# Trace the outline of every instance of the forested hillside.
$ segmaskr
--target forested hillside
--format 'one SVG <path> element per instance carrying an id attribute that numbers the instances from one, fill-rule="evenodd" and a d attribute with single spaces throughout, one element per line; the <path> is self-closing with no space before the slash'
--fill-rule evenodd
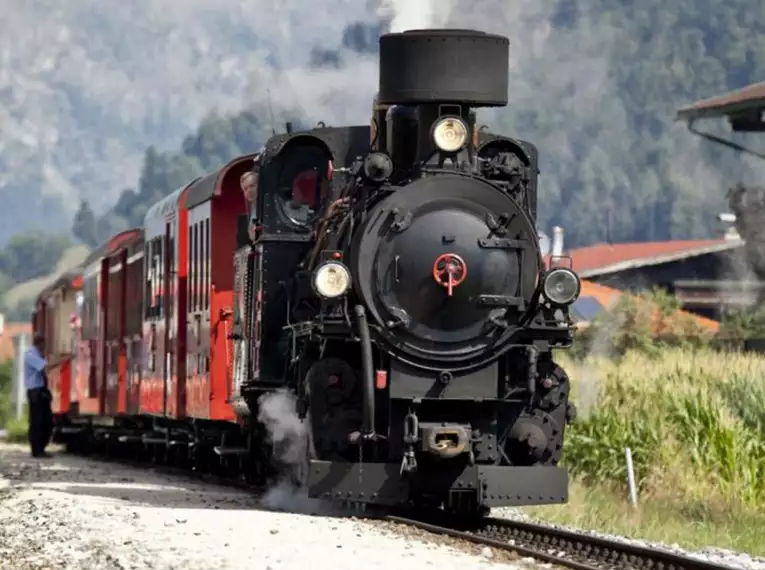
<path id="1" fill-rule="evenodd" d="M 195 134 L 188 136 L 183 142 L 178 153 L 162 153 L 152 146 L 146 151 L 137 189 L 125 189 L 120 195 L 114 207 L 101 216 L 97 216 L 87 201 L 82 200 L 75 216 L 72 231 L 75 237 L 87 245 L 94 247 L 115 233 L 131 227 L 140 226 L 149 207 L 166 195 L 198 176 L 219 167 L 233 157 L 260 147 L 271 133 L 254 112 L 247 111 L 231 116 L 211 115 L 204 120 Z"/>
<path id="2" fill-rule="evenodd" d="M 277 126 L 286 118 L 310 125 L 321 119 L 331 124 L 366 122 L 377 78 L 374 51 L 379 30 L 432 26 L 475 27 L 510 36 L 512 64 L 509 107 L 480 114 L 484 122 L 537 143 L 541 156 L 540 226 L 563 225 L 569 246 L 611 238 L 619 241 L 692 237 L 713 234 L 716 214 L 726 208 L 725 191 L 733 182 L 761 182 L 765 172 L 759 164 L 696 138 L 672 120 L 676 106 L 765 78 L 765 4 L 757 0 L 675 0 L 543 0 L 508 2 L 501 0 L 394 0 L 344 1 L 190 0 L 182 2 L 131 0 L 108 6 L 91 0 L 29 1 L 20 4 L 4 0 L 6 17 L 0 20 L 0 186 L 7 200 L 0 212 L 0 240 L 33 228 L 67 232 L 80 205 L 74 225 L 77 238 L 92 245 L 114 230 L 138 224 L 150 203 L 195 176 L 218 165 L 237 153 L 257 149 L 271 131 L 270 96 Z M 746 143 L 757 146 L 755 134 Z"/>

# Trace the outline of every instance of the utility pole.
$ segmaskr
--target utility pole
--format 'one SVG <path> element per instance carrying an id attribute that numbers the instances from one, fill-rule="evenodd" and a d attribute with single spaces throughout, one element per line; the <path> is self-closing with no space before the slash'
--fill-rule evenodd
<path id="1" fill-rule="evenodd" d="M 25 399 L 24 370 L 23 362 L 25 353 L 27 348 L 27 336 L 24 332 L 15 337 L 17 346 L 15 364 L 16 378 L 15 387 L 16 415 L 17 420 L 20 420 L 23 414 L 23 408 Z"/>

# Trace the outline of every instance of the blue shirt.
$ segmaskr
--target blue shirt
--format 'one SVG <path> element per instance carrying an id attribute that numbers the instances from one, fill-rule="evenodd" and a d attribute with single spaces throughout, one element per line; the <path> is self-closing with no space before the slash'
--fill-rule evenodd
<path id="1" fill-rule="evenodd" d="M 27 390 L 43 388 L 45 384 L 43 375 L 47 362 L 41 355 L 39 351 L 35 346 L 28 349 L 24 355 L 24 378 L 25 386 Z"/>

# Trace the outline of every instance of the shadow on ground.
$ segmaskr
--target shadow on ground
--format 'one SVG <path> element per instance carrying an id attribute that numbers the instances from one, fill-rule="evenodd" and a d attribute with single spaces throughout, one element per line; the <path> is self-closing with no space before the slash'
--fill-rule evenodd
<path id="1" fill-rule="evenodd" d="M 148 466 L 144 468 L 123 465 L 116 462 L 85 458 L 68 454 L 57 448 L 51 448 L 54 456 L 48 459 L 34 459 L 25 446 L 0 443 L 0 490 L 6 489 L 6 497 L 25 490 L 60 493 L 70 497 L 89 496 L 131 505 L 175 509 L 264 510 L 321 516 L 344 517 L 354 514 L 294 492 L 286 485 L 275 487 L 259 497 L 245 491 L 196 480 L 191 475 L 169 474 Z M 0 494 L 0 502 L 6 499 Z"/>

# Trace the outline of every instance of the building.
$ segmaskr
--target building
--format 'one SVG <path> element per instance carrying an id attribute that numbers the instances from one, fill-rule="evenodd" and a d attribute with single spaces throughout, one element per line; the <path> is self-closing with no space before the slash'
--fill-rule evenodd
<path id="1" fill-rule="evenodd" d="M 16 359 L 16 350 L 17 344 L 16 337 L 23 334 L 27 336 L 27 345 L 31 338 L 32 332 L 32 327 L 30 323 L 5 323 L 2 313 L 0 316 L 0 362 Z"/>
<path id="2" fill-rule="evenodd" d="M 629 293 L 587 280 L 583 280 L 581 294 L 572 307 L 573 314 L 577 321 L 577 326 L 581 328 L 588 326 L 591 321 L 604 312 L 612 309 L 621 297 Z M 714 333 L 719 332 L 720 323 L 702 316 L 681 310 L 678 314 L 692 315 L 700 326 Z"/>
<path id="3" fill-rule="evenodd" d="M 676 296 L 685 310 L 707 318 L 719 321 L 726 311 L 737 310 L 750 306 L 754 303 L 763 284 L 754 277 L 748 267 L 745 255 L 744 242 L 735 232 L 727 231 L 725 237 L 716 239 L 604 244 L 600 244 L 569 250 L 565 255 L 571 259 L 572 267 L 584 280 L 616 290 L 637 292 L 659 287 Z"/>
<path id="4" fill-rule="evenodd" d="M 705 137 L 705 133 L 698 132 L 693 127 L 694 122 L 705 119 L 727 118 L 733 132 L 765 132 L 765 82 L 759 82 L 733 91 L 702 100 L 677 109 L 676 120 L 681 121 L 687 121 L 690 131 Z M 716 138 L 711 138 L 716 142 L 726 145 L 726 141 Z"/>

